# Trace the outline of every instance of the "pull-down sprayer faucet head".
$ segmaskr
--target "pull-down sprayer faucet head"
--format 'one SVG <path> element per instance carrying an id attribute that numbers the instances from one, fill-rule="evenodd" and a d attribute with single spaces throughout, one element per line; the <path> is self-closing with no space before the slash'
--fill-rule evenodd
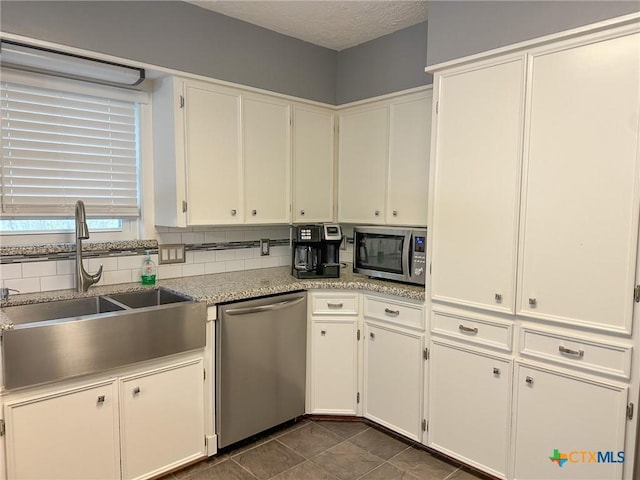
<path id="1" fill-rule="evenodd" d="M 75 207 L 75 219 L 76 235 L 76 239 L 89 239 L 89 234 L 88 227 L 86 222 L 86 218 L 85 207 L 83 201 L 77 200 Z"/>
<path id="2" fill-rule="evenodd" d="M 84 269 L 82 262 L 82 239 L 89 239 L 89 233 L 86 221 L 86 216 L 84 204 L 81 200 L 77 200 L 75 207 L 75 225 L 76 247 L 76 290 L 79 292 L 86 292 L 89 287 L 100 280 L 103 268 L 102 263 L 95 274 L 88 274 Z"/>

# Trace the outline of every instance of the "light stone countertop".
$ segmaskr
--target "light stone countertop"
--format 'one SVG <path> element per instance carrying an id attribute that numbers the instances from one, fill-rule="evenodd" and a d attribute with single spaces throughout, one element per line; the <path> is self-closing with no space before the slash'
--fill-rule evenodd
<path id="1" fill-rule="evenodd" d="M 221 303 L 300 290 L 321 289 L 344 290 L 360 290 L 397 296 L 413 300 L 424 301 L 425 297 L 424 287 L 374 279 L 352 272 L 350 264 L 342 270 L 340 278 L 304 280 L 295 279 L 290 272 L 290 267 L 279 267 L 161 280 L 154 286 L 143 286 L 138 283 L 131 283 L 92 287 L 86 293 L 79 293 L 72 290 L 63 290 L 26 294 L 12 295 L 8 301 L 2 303 L 2 307 L 61 300 L 143 290 L 164 287 L 211 306 Z M 14 324 L 0 308 L 0 331 L 12 329 Z"/>

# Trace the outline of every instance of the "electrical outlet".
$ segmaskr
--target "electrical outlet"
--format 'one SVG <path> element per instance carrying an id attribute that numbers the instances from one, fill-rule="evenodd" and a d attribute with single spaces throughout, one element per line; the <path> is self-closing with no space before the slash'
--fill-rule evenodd
<path id="1" fill-rule="evenodd" d="M 261 256 L 265 256 L 270 255 L 270 240 L 268 239 L 261 239 L 260 242 L 260 251 Z"/>
<path id="2" fill-rule="evenodd" d="M 186 260 L 185 255 L 185 244 L 166 244 L 164 245 L 158 245 L 158 260 L 159 264 L 185 263 Z"/>

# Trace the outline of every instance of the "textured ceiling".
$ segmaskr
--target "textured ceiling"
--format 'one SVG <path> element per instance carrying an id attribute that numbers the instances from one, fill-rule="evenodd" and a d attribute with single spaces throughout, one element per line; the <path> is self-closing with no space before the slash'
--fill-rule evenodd
<path id="1" fill-rule="evenodd" d="M 379 0 L 375 1 L 361 0 L 342 1 L 334 0 L 209 0 L 187 0 L 192 4 L 253 24 L 318 45 L 339 51 L 416 24 L 425 21 L 427 17 L 427 0 Z"/>

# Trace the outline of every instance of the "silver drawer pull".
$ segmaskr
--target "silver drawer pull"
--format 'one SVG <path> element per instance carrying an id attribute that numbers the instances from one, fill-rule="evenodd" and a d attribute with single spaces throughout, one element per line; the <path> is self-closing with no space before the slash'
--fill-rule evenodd
<path id="1" fill-rule="evenodd" d="M 400 312 L 399 310 L 392 310 L 388 308 L 384 308 L 386 309 L 384 310 L 387 315 L 393 316 L 397 316 L 401 313 Z"/>
<path id="2" fill-rule="evenodd" d="M 328 308 L 338 309 L 343 308 L 343 302 L 336 303 L 332 303 L 328 302 L 327 304 Z"/>
<path id="3" fill-rule="evenodd" d="M 466 333 L 477 334 L 478 332 L 478 328 L 476 327 L 467 327 L 462 324 L 459 324 L 459 330 Z"/>
<path id="4" fill-rule="evenodd" d="M 567 348 L 560 344 L 558 348 L 560 353 L 568 355 L 575 356 L 582 358 L 584 355 L 584 351 L 580 349 L 581 350 L 575 350 Z"/>

